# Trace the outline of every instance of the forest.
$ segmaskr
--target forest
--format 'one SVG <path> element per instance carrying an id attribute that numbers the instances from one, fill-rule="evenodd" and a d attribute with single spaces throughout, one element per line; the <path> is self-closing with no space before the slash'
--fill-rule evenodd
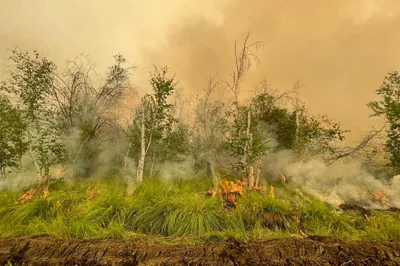
<path id="1" fill-rule="evenodd" d="M 0 83 L 0 238 L 45 235 L 61 239 L 136 239 L 153 243 L 199 243 L 229 240 L 262 240 L 274 238 L 323 236 L 347 240 L 363 240 L 373 242 L 400 242 L 400 74 L 395 71 L 389 72 L 376 90 L 377 100 L 364 103 L 370 108 L 370 115 L 381 118 L 383 127 L 363 133 L 356 145 L 346 143 L 347 130 L 325 114 L 312 114 L 298 95 L 301 85 L 295 82 L 291 89 L 273 89 L 265 78 L 251 88 L 242 86 L 243 76 L 261 63 L 256 52 L 263 47 L 263 42 L 251 42 L 249 34 L 243 42 L 234 44 L 235 54 L 231 73 L 227 78 L 205 73 L 204 87 L 195 94 L 187 94 L 179 84 L 179 75 L 167 66 L 155 66 L 149 73 L 147 95 L 131 81 L 137 67 L 129 64 L 122 54 L 115 55 L 113 64 L 103 73 L 88 56 L 82 55 L 60 67 L 37 51 L 28 51 L 18 48 L 10 49 L 8 77 Z"/>

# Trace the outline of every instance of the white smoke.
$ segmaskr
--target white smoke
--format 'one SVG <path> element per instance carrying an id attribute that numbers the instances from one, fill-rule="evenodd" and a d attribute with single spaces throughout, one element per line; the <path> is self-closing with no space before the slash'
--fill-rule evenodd
<path id="1" fill-rule="evenodd" d="M 160 176 L 165 179 L 168 180 L 175 178 L 179 178 L 188 179 L 193 178 L 197 175 L 196 174 L 194 170 L 195 159 L 191 156 L 188 156 L 186 159 L 180 162 L 168 162 L 163 165 L 160 170 Z"/>
<path id="2" fill-rule="evenodd" d="M 400 175 L 395 176 L 390 181 L 377 178 L 367 171 L 360 162 L 355 161 L 349 162 L 338 161 L 330 165 L 325 164 L 322 160 L 317 158 L 301 161 L 296 161 L 295 156 L 289 151 L 282 151 L 271 155 L 265 164 L 268 173 L 273 177 L 279 177 L 280 173 L 287 177 L 289 182 L 299 188 L 306 192 L 316 196 L 320 199 L 336 206 L 345 203 L 357 203 L 369 208 L 377 208 L 400 207 Z M 373 192 L 383 193 L 388 199 L 387 205 L 373 197 Z"/>

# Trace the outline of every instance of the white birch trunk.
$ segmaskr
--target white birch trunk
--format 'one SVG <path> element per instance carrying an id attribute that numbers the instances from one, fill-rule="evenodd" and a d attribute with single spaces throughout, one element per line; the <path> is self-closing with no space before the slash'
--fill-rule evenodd
<path id="1" fill-rule="evenodd" d="M 218 176 L 215 171 L 214 166 L 214 162 L 211 160 L 208 161 L 208 162 L 210 169 L 212 177 L 213 183 L 215 188 L 219 188 L 218 187 L 220 180 Z"/>
<path id="2" fill-rule="evenodd" d="M 249 140 L 248 142 L 245 156 L 247 157 L 247 161 L 248 177 L 248 184 L 250 189 L 254 187 L 254 168 L 252 164 L 251 165 L 250 160 L 252 153 L 252 140 L 253 142 L 252 136 L 250 132 L 251 118 L 251 113 L 249 109 L 247 117 L 247 129 L 246 134 Z"/>
<path id="3" fill-rule="evenodd" d="M 143 182 L 143 177 L 145 158 L 146 153 L 145 134 L 145 115 L 144 108 L 141 113 L 141 120 L 140 124 L 141 132 L 141 151 L 139 160 L 138 164 L 137 175 L 137 183 L 139 184 Z"/>

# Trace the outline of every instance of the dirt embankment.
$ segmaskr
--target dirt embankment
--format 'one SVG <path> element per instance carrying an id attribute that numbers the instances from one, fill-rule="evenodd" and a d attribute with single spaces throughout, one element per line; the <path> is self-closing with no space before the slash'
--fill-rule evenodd
<path id="1" fill-rule="evenodd" d="M 192 245 L 181 245 L 173 246 L 144 244 L 133 241 L 103 240 L 60 240 L 47 237 L 23 237 L 21 238 L 0 239 L 0 265 L 5 265 L 9 262 L 13 265 L 400 265 L 400 243 L 379 244 L 364 242 L 352 242 L 346 243 L 335 239 L 318 237 L 299 239 L 278 239 L 262 241 L 239 242 L 233 241 Z"/>

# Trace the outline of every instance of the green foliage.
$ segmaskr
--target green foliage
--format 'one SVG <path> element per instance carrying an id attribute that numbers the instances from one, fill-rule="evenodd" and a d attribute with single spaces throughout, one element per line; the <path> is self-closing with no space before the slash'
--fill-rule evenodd
<path id="1" fill-rule="evenodd" d="M 175 106 L 168 102 L 169 96 L 173 94 L 176 89 L 177 84 L 174 77 L 168 77 L 168 67 L 165 67 L 160 70 L 155 66 L 154 71 L 150 73 L 150 84 L 153 90 L 153 94 L 146 94 L 142 99 L 142 106 L 136 113 L 136 117 L 133 124 L 129 126 L 128 135 L 129 142 L 133 148 L 132 153 L 136 160 L 139 160 L 141 141 L 142 141 L 140 132 L 141 126 L 141 114 L 144 112 L 145 121 L 144 122 L 145 131 L 146 157 L 146 162 L 150 161 L 152 164 L 145 164 L 145 166 L 153 165 L 145 168 L 151 172 L 147 175 L 154 175 L 153 168 L 154 164 L 161 164 L 167 161 L 179 161 L 181 155 L 187 154 L 190 150 L 190 141 L 189 143 L 190 132 L 189 127 L 182 122 L 177 120 L 173 115 Z"/>
<path id="2" fill-rule="evenodd" d="M 348 130 L 342 130 L 339 123 L 334 122 L 326 116 L 324 115 L 319 118 L 316 118 L 308 114 L 304 111 L 298 111 L 301 112 L 299 121 L 300 125 L 298 131 L 298 135 L 294 144 L 294 150 L 301 152 L 307 149 L 313 154 L 318 154 L 333 153 L 334 149 L 332 148 L 331 143 L 335 141 L 343 141 L 345 138 L 344 133 L 348 132 Z"/>
<path id="3" fill-rule="evenodd" d="M 280 107 L 277 103 L 279 99 L 267 93 L 262 93 L 253 98 L 252 103 L 255 107 L 256 113 L 256 117 L 263 123 L 265 130 L 273 134 L 278 142 L 278 148 L 291 149 L 297 152 L 310 152 L 314 154 L 322 154 L 326 152 L 334 152 L 330 144 L 335 141 L 342 141 L 345 139 L 344 134 L 348 130 L 342 130 L 339 123 L 334 122 L 326 116 L 316 117 L 309 114 L 304 106 L 300 106 L 292 112 L 285 108 Z"/>
<path id="4" fill-rule="evenodd" d="M 19 109 L 11 105 L 10 101 L 5 97 L 0 94 L 0 176 L 5 175 L 6 167 L 11 167 L 15 168 L 19 166 L 19 162 L 22 156 L 27 149 L 27 144 L 24 138 L 24 134 L 26 129 L 26 125 L 23 120 L 22 115 Z"/>
<path id="5" fill-rule="evenodd" d="M 223 146 L 223 147 L 231 157 L 235 158 L 236 160 L 233 165 L 233 169 L 248 176 L 248 166 L 252 165 L 258 159 L 265 155 L 269 148 L 267 142 L 263 137 L 258 118 L 254 114 L 255 112 L 251 106 L 241 106 L 237 104 L 234 104 L 234 109 L 227 112 L 227 119 L 232 121 L 229 131 L 229 136 Z"/>
<path id="6" fill-rule="evenodd" d="M 65 152 L 64 147 L 60 139 L 60 132 L 55 119 L 55 107 L 50 101 L 53 91 L 53 86 L 54 74 L 56 67 L 54 63 L 45 58 L 40 58 L 39 54 L 36 50 L 32 59 L 28 52 L 20 50 L 13 50 L 10 58 L 15 67 L 11 71 L 11 79 L 9 83 L 3 82 L 0 89 L 8 93 L 17 98 L 23 121 L 27 126 L 24 135 L 27 140 L 30 154 L 33 158 L 38 168 L 39 175 L 44 178 L 48 178 L 49 170 L 51 165 L 64 162 L 65 156 Z"/>
<path id="7" fill-rule="evenodd" d="M 2 84 L 2 89 L 18 97 L 22 104 L 21 109 L 24 110 L 25 115 L 29 122 L 33 121 L 52 111 L 52 107 L 48 104 L 47 99 L 52 91 L 53 74 L 56 68 L 54 63 L 45 58 L 41 58 L 38 52 L 34 51 L 33 59 L 28 52 L 17 49 L 12 51 L 10 58 L 15 67 L 11 74 L 11 82 Z"/>
<path id="8" fill-rule="evenodd" d="M 368 107 L 373 111 L 373 116 L 379 116 L 384 117 L 388 124 L 389 124 L 389 128 L 387 130 L 387 134 L 388 138 L 386 142 L 386 149 L 389 154 L 390 161 L 392 166 L 400 170 L 400 77 L 399 72 L 395 71 L 389 73 L 384 79 L 382 85 L 376 90 L 377 94 L 381 97 L 381 101 L 375 101 L 368 103 Z"/>

